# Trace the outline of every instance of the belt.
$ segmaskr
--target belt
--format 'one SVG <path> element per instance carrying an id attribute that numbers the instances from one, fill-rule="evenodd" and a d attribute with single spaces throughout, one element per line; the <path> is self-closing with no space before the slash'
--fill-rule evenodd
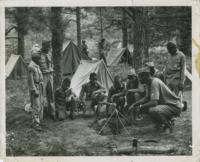
<path id="1" fill-rule="evenodd" d="M 38 85 L 42 83 L 43 82 L 35 82 L 35 84 L 39 84 Z"/>

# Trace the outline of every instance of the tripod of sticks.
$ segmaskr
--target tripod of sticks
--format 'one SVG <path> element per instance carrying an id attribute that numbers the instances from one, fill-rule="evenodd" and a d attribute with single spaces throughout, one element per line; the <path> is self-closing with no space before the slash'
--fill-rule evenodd
<path id="1" fill-rule="evenodd" d="M 120 116 L 126 120 L 127 120 L 123 114 L 117 109 L 115 104 L 113 103 L 104 102 L 99 104 L 105 104 L 109 106 L 111 105 L 114 106 L 114 109 L 110 116 L 108 118 L 104 125 L 103 125 L 98 133 L 98 134 L 102 134 L 101 133 L 105 128 L 108 124 L 114 115 L 115 115 L 115 116 L 117 120 L 118 121 L 119 121 L 122 126 L 126 131 L 129 136 L 131 136 L 129 132 L 126 128 L 124 124 L 120 118 Z M 117 121 L 117 132 L 119 132 L 119 126 Z"/>

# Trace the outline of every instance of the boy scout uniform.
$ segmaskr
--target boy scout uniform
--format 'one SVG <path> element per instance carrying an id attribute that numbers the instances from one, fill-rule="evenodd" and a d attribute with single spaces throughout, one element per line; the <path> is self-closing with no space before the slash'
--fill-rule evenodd
<path id="1" fill-rule="evenodd" d="M 39 67 L 35 62 L 31 61 L 28 67 L 29 72 L 28 81 L 29 88 L 30 92 L 30 96 L 31 106 L 33 111 L 32 112 L 33 118 L 33 122 L 37 125 L 41 124 L 40 123 L 40 120 L 43 119 L 43 97 L 42 99 L 43 91 L 43 77 Z"/>
<path id="2" fill-rule="evenodd" d="M 50 115 L 55 118 L 55 108 L 54 101 L 53 84 L 53 65 L 50 53 L 46 54 L 45 53 L 41 53 L 41 57 L 39 63 L 41 71 L 43 75 L 44 86 L 43 93 L 45 103 L 45 107 L 51 108 L 48 111 L 47 109 L 46 114 Z"/>
<path id="3" fill-rule="evenodd" d="M 177 50 L 176 55 L 172 56 L 169 57 L 168 63 L 166 67 L 165 74 L 165 81 L 167 85 L 170 89 L 172 91 L 177 95 L 179 94 L 179 84 L 184 85 L 185 76 L 186 60 L 185 56 L 182 52 Z"/>
<path id="4" fill-rule="evenodd" d="M 85 84 L 82 87 L 80 94 L 80 100 L 84 100 L 83 99 L 85 95 L 85 101 L 91 101 L 91 105 L 90 105 L 93 111 L 95 112 L 95 110 L 94 106 L 98 104 L 99 102 L 104 100 L 105 99 L 105 95 L 102 92 L 95 95 L 93 95 L 93 92 L 98 90 L 104 87 L 98 82 L 94 83 L 96 84 L 92 84 L 89 82 Z"/>

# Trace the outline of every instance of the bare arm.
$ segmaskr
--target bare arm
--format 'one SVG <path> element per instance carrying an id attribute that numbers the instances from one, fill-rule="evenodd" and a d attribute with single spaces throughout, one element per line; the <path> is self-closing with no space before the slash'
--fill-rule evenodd
<path id="1" fill-rule="evenodd" d="M 80 100 L 83 101 L 85 95 L 85 91 L 83 87 L 82 86 L 81 91 L 79 97 Z"/>
<path id="2" fill-rule="evenodd" d="M 180 79 L 180 84 L 184 85 L 182 84 L 184 84 L 185 74 L 186 63 L 186 59 L 184 55 L 181 59 L 181 66 Z"/>
<path id="3" fill-rule="evenodd" d="M 149 95 L 149 91 L 147 87 L 145 89 L 145 96 L 141 99 L 135 102 L 137 103 L 134 103 L 134 106 L 139 106 L 137 105 L 143 104 L 148 101 Z"/>
<path id="4" fill-rule="evenodd" d="M 140 107 L 141 109 L 146 108 L 153 107 L 158 105 L 158 101 L 156 100 L 151 100 L 146 103 L 140 106 L 142 107 Z"/>
<path id="5" fill-rule="evenodd" d="M 105 94 L 106 90 L 98 81 L 97 85 L 98 83 L 99 89 L 93 92 L 93 94 L 95 94 L 103 92 L 104 92 Z"/>
<path id="6" fill-rule="evenodd" d="M 132 93 L 140 92 L 140 89 L 136 88 L 138 89 L 129 89 L 128 92 L 134 92 Z"/>
<path id="7" fill-rule="evenodd" d="M 130 106 L 130 110 L 131 109 L 141 104 L 143 104 L 147 102 L 149 97 L 149 91 L 147 87 L 145 89 L 145 96 L 139 100 L 135 102 L 135 103 Z"/>
<path id="8" fill-rule="evenodd" d="M 105 93 L 106 92 L 105 88 L 101 88 L 101 89 L 94 91 L 93 94 L 95 94 L 103 92 Z"/>
<path id="9" fill-rule="evenodd" d="M 33 77 L 33 73 L 32 69 L 29 69 L 29 87 L 31 91 L 36 91 L 37 90 L 35 85 Z"/>

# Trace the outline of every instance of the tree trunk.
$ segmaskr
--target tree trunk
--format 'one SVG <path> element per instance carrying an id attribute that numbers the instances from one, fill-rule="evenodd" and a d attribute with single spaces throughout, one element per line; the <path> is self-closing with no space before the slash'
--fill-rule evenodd
<path id="1" fill-rule="evenodd" d="M 100 38 L 103 39 L 103 27 L 102 14 L 102 8 L 101 7 L 99 8 L 100 14 Z"/>
<path id="2" fill-rule="evenodd" d="M 144 8 L 142 8 L 136 7 L 138 8 L 134 8 L 135 12 L 135 17 L 134 34 L 133 42 L 134 44 L 134 49 L 133 54 L 134 52 L 133 59 L 134 63 L 133 63 L 136 70 L 141 67 L 144 63 L 145 61 L 149 60 L 148 51 L 149 46 L 147 24 L 147 13 Z"/>
<path id="3" fill-rule="evenodd" d="M 191 51 L 192 47 L 191 49 L 191 43 L 189 42 L 192 42 L 191 37 L 191 25 L 188 25 L 188 26 L 187 30 L 183 29 L 185 30 L 181 29 L 180 32 L 180 42 L 179 49 L 186 55 L 191 56 Z"/>
<path id="4" fill-rule="evenodd" d="M 63 35 L 62 14 L 61 16 L 61 12 L 63 10 L 59 7 L 52 7 L 51 10 L 51 21 L 52 39 L 52 51 L 54 67 L 54 74 L 55 72 L 54 78 L 55 88 L 59 87 L 62 81 L 62 74 L 61 67 L 62 53 Z"/>
<path id="5" fill-rule="evenodd" d="M 80 50 L 81 48 L 81 28 L 80 15 L 80 7 L 76 7 L 76 17 L 77 31 L 77 45 L 79 48 Z"/>
<path id="6" fill-rule="evenodd" d="M 128 40 L 127 25 L 127 19 L 125 9 L 122 9 L 122 45 L 123 47 L 127 47 Z"/>
<path id="7" fill-rule="evenodd" d="M 26 34 L 26 27 L 25 29 L 26 25 L 27 15 L 26 8 L 23 8 L 21 7 L 16 9 L 16 13 L 15 17 L 17 25 L 18 39 L 17 54 L 22 56 L 24 58 L 25 45 L 25 41 L 24 38 Z"/>
<path id="8" fill-rule="evenodd" d="M 23 31 L 18 30 L 18 41 L 17 54 L 20 55 L 24 58 L 25 44 L 24 37 L 25 37 L 23 33 Z"/>

